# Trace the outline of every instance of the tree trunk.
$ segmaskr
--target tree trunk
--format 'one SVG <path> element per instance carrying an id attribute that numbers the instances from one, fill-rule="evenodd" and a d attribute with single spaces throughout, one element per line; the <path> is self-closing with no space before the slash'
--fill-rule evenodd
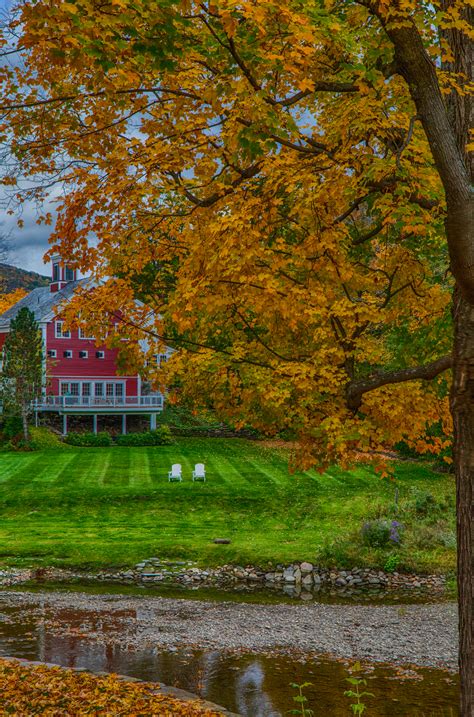
<path id="1" fill-rule="evenodd" d="M 22 409 L 21 414 L 22 414 L 23 432 L 25 441 L 29 441 L 28 417 L 28 411 L 26 407 L 22 405 Z"/>
<path id="2" fill-rule="evenodd" d="M 468 302 L 459 289 L 455 289 L 453 310 L 455 332 L 454 345 L 453 383 L 451 394 L 451 407 L 454 423 L 454 455 L 456 474 L 458 562 L 459 622 L 459 658 L 461 689 L 460 717 L 473 717 L 474 713 L 474 305 Z"/>

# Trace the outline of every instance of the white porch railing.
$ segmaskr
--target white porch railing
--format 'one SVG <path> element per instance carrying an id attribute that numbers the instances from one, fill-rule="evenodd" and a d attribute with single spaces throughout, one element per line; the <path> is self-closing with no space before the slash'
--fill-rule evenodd
<path id="1" fill-rule="evenodd" d="M 158 409 L 163 408 L 163 395 L 127 396 L 104 396 L 100 397 L 94 396 L 57 396 L 49 395 L 41 398 L 35 405 L 35 410 L 48 409 L 77 408 L 134 408 L 148 407 Z"/>

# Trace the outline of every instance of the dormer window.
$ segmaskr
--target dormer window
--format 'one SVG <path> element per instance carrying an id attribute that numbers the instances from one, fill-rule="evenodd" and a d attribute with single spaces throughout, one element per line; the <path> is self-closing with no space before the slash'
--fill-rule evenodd
<path id="1" fill-rule="evenodd" d="M 58 263 L 54 263 L 56 264 L 53 264 L 53 277 L 52 275 L 53 281 L 60 281 L 60 266 Z"/>
<path id="2" fill-rule="evenodd" d="M 55 324 L 55 337 L 58 338 L 64 339 L 65 338 L 71 338 L 71 334 L 70 330 L 65 330 L 64 327 L 64 321 L 56 321 Z"/>
<path id="3" fill-rule="evenodd" d="M 75 273 L 73 269 L 69 267 L 65 267 L 64 278 L 65 282 L 74 281 L 75 275 Z"/>

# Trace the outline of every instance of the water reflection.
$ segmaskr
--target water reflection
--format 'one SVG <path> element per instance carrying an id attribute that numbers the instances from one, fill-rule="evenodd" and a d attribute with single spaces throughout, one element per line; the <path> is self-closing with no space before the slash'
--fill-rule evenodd
<path id="1" fill-rule="evenodd" d="M 86 591 L 92 594 L 144 595 L 212 601 L 254 602 L 263 604 L 288 603 L 313 600 L 318 603 L 337 604 L 413 604 L 417 603 L 424 604 L 452 601 L 455 597 L 449 590 L 431 590 L 425 587 L 388 589 L 381 586 L 365 586 L 358 588 L 336 588 L 329 586 L 317 586 L 307 587 L 291 585 L 276 585 L 272 587 L 244 582 L 226 586 L 207 587 L 199 585 L 186 586 L 175 583 L 140 584 L 115 582 L 79 580 L 75 581 L 55 582 L 31 581 L 23 584 L 21 589 L 32 591 L 45 592 L 49 591 L 60 592 Z M 19 587 L 13 587 L 14 592 Z"/>
<path id="2" fill-rule="evenodd" d="M 261 660 L 255 659 L 252 663 L 245 667 L 237 679 L 235 692 L 237 711 L 243 715 L 261 715 L 267 717 L 279 714 L 274 708 L 271 698 L 265 689 L 265 672 Z"/>
<path id="3" fill-rule="evenodd" d="M 218 650 L 194 650 L 186 647 L 163 650 L 144 644 L 141 650 L 128 650 L 119 642 L 121 622 L 106 612 L 92 612 L 67 608 L 54 611 L 39 598 L 37 602 L 18 607 L 0 607 L 0 653 L 99 671 L 114 672 L 162 682 L 191 691 L 246 717 L 284 717 L 294 706 L 290 683 L 312 682 L 305 692 L 315 716 L 348 717 L 350 700 L 343 694 L 346 687 L 347 665 L 337 661 L 325 659 L 317 660 L 285 655 L 268 656 L 242 653 L 236 654 Z M 368 673 L 368 690 L 376 696 L 367 699 L 368 713 L 372 717 L 452 717 L 456 716 L 457 685 L 444 671 L 428 670 L 407 673 L 409 678 L 400 682 L 394 669 L 377 668 Z M 136 615 L 134 610 L 121 612 L 121 616 L 132 620 Z M 116 638 L 114 642 L 107 641 L 107 636 Z M 92 633 L 97 639 L 89 639 Z"/>

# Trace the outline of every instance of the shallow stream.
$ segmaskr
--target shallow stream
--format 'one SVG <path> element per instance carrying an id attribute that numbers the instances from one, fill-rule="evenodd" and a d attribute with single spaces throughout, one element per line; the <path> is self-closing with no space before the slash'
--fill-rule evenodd
<path id="1" fill-rule="evenodd" d="M 312 657 L 294 652 L 282 654 L 257 654 L 239 651 L 191 649 L 187 647 L 166 649 L 146 647 L 127 651 L 118 642 L 107 642 L 107 631 L 113 627 L 110 617 L 102 612 L 62 608 L 57 610 L 43 602 L 42 594 L 52 587 L 45 586 L 40 590 L 34 588 L 34 594 L 23 604 L 13 606 L 7 602 L 10 591 L 0 592 L 0 654 L 20 657 L 99 671 L 113 672 L 156 681 L 185 689 L 247 717 L 283 717 L 297 706 L 293 701 L 291 683 L 313 683 L 304 690 L 315 716 L 349 717 L 351 700 L 344 695 L 350 664 L 346 661 Z M 457 679 L 443 670 L 407 669 L 368 665 L 366 670 L 367 690 L 374 695 L 365 699 L 367 717 L 453 717 L 457 715 Z M 127 594 L 157 594 L 157 589 L 123 588 L 104 586 L 62 586 L 62 590 L 79 589 L 83 592 L 119 592 Z M 242 597 L 257 602 L 277 599 L 253 593 Z M 201 591 L 193 591 L 192 598 L 223 599 L 218 594 L 204 596 Z M 88 632 L 103 633 L 101 641 L 88 639 Z M 179 590 L 178 595 L 183 598 L 190 594 Z M 131 609 L 129 618 L 133 620 L 135 611 Z"/>

